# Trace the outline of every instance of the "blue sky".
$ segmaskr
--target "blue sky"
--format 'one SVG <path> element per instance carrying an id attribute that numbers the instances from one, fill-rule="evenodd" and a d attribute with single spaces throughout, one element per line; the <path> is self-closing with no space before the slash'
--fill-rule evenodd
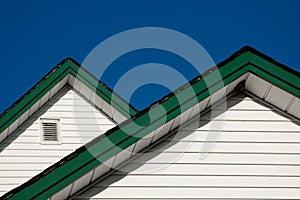
<path id="1" fill-rule="evenodd" d="M 278 61 L 300 72 L 300 53 L 299 49 L 300 43 L 300 18 L 299 13 L 300 1 L 260 1 L 255 0 L 247 1 L 156 1 L 31 1 L 14 1 L 1 1 L 0 12 L 0 22 L 1 26 L 0 39 L 1 75 L 0 114 L 25 93 L 48 72 L 64 58 L 71 57 L 82 63 L 89 52 L 101 42 L 111 36 L 126 30 L 141 27 L 162 27 L 172 29 L 188 35 L 204 47 L 216 64 L 225 59 L 244 45 L 249 45 L 266 54 Z M 140 87 L 129 99 L 137 108 L 141 109 L 171 91 L 166 87 L 152 84 Z M 169 65 L 185 62 L 165 52 L 155 52 L 155 57 L 150 50 L 143 55 L 139 52 L 119 60 L 119 67 L 126 66 L 127 71 L 134 65 L 130 61 L 137 59 L 141 61 L 145 58 L 160 58 L 154 61 L 160 63 L 167 61 Z M 118 69 L 108 71 L 103 79 L 106 84 L 113 87 L 118 76 L 114 75 Z M 195 72 L 186 67 L 179 70 L 188 79 L 194 76 Z M 85 66 L 88 70 L 90 66 Z"/>

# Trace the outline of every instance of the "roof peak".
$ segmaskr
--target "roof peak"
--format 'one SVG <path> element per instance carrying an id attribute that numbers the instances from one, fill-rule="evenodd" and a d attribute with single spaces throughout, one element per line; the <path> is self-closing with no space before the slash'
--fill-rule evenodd
<path id="1" fill-rule="evenodd" d="M 200 75 L 191 81 L 188 86 L 184 85 L 178 89 L 142 111 L 137 113 L 136 115 L 108 131 L 103 135 L 96 138 L 85 146 L 78 149 L 71 154 L 20 186 L 2 196 L 4 198 L 20 198 L 25 195 L 29 198 L 48 198 L 64 188 L 84 175 L 94 169 L 102 163 L 115 156 L 136 143 L 142 138 L 147 136 L 153 131 L 169 122 L 170 128 L 175 124 L 174 120 L 183 113 L 204 100 L 213 95 L 225 86 L 235 83 L 235 87 L 241 80 L 241 76 L 244 80 L 248 73 L 251 73 L 300 99 L 300 90 L 299 86 L 300 78 L 300 73 L 294 73 L 294 71 L 284 65 L 277 62 L 251 47 L 245 46 L 227 59 L 211 69 L 207 73 Z M 216 73 L 217 68 L 221 76 L 222 80 L 213 80 L 213 73 Z M 196 93 L 196 97 L 192 98 L 189 95 L 188 89 L 193 89 Z M 213 81 L 208 85 L 203 79 L 211 76 Z M 148 121 L 150 109 L 154 116 L 153 121 Z M 179 104 L 174 100 L 178 97 L 182 98 L 183 105 Z M 96 155 L 91 155 L 89 151 L 94 152 Z M 164 110 L 157 106 L 159 104 Z M 131 132 L 126 134 L 126 130 Z M 166 119 L 165 122 L 160 119 Z"/>

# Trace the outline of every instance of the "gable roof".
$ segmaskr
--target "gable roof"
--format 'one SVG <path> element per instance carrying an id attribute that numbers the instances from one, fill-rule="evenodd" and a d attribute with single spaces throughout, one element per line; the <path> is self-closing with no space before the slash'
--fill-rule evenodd
<path id="1" fill-rule="evenodd" d="M 231 93 L 236 88 L 245 87 L 245 81 L 249 79 L 249 74 L 261 81 L 264 81 L 281 90 L 291 97 L 284 111 L 294 116 L 299 119 L 299 115 L 294 112 L 290 111 L 291 104 L 298 106 L 300 95 L 300 73 L 293 70 L 277 62 L 265 55 L 250 47 L 246 46 L 238 51 L 230 57 L 213 68 L 200 75 L 184 86 L 166 96 L 146 109 L 136 114 L 136 115 L 98 137 L 86 145 L 78 149 L 27 182 L 5 194 L 2 198 L 7 199 L 21 199 L 26 196 L 27 198 L 42 199 L 48 198 L 65 188 L 69 185 L 80 179 L 93 170 L 102 165 L 110 159 L 115 158 L 120 163 L 131 156 L 131 152 L 135 152 L 143 147 L 138 148 L 145 136 L 152 134 L 160 127 L 167 132 L 177 126 L 180 122 L 180 117 L 185 116 L 184 122 L 192 117 L 192 112 L 194 112 L 194 106 L 201 103 L 224 87 L 227 87 L 226 94 Z M 196 97 L 193 99 L 190 95 L 190 90 L 195 91 Z M 221 73 L 221 79 L 215 79 L 217 73 Z M 148 121 L 150 112 L 153 117 L 152 121 Z M 126 155 L 123 150 L 128 150 L 130 153 Z M 252 90 L 248 87 L 249 90 L 255 94 L 256 89 Z M 177 98 L 181 98 L 181 104 L 176 100 Z M 206 83 L 204 79 L 211 80 Z M 267 95 L 262 95 L 263 100 Z M 151 143 L 145 143 L 144 147 Z M 201 112 L 202 110 L 196 110 L 196 112 Z M 161 105 L 165 110 L 161 110 Z M 297 100 L 297 104 L 293 103 Z M 261 87 L 267 87 L 266 85 Z M 203 110 L 207 107 L 206 105 Z"/>
<path id="2" fill-rule="evenodd" d="M 52 70 L 46 75 L 34 86 L 25 94 L 5 111 L 1 114 L 0 119 L 0 141 L 4 139 L 10 133 L 7 133 L 7 129 L 15 123 L 20 124 L 26 120 L 29 116 L 29 114 L 22 118 L 22 122 L 15 122 L 20 118 L 32 107 L 39 101 L 42 99 L 44 95 L 45 95 L 56 87 L 56 92 L 63 87 L 64 84 L 69 84 L 67 83 L 72 81 L 66 79 L 69 76 L 73 76 L 72 80 L 74 85 L 74 80 L 88 88 L 92 91 L 109 105 L 110 105 L 122 115 L 126 118 L 129 118 L 137 113 L 136 109 L 118 95 L 113 92 L 109 87 L 99 80 L 76 62 L 76 61 L 71 58 L 67 58 L 60 63 Z M 103 112 L 111 118 L 109 111 L 103 110 Z M 65 82 L 57 88 L 57 86 L 60 82 Z M 16 125 L 15 127 L 10 129 L 16 129 Z M 14 130 L 9 130 L 11 132 Z"/>

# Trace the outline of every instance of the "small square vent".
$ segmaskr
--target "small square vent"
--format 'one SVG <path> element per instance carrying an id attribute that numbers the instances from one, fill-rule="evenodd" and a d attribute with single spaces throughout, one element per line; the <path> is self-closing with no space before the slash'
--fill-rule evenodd
<path id="1" fill-rule="evenodd" d="M 59 119 L 42 119 L 40 120 L 41 134 L 41 143 L 44 144 L 60 144 L 60 123 Z"/>

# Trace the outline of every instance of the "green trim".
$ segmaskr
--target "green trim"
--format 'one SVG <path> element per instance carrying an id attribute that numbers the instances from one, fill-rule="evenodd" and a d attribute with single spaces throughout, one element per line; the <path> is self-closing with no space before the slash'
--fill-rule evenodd
<path id="1" fill-rule="evenodd" d="M 88 172 L 97 166 L 136 142 L 141 138 L 145 136 L 165 123 L 163 120 L 166 116 L 167 121 L 170 121 L 192 106 L 206 98 L 216 91 L 235 80 L 239 77 L 248 72 L 253 73 L 269 82 L 299 98 L 300 92 L 299 86 L 300 80 L 300 75 L 294 75 L 292 71 L 277 64 L 263 57 L 251 49 L 247 49 L 222 64 L 219 68 L 214 68 L 212 72 L 207 73 L 201 78 L 199 77 L 190 82 L 190 86 L 183 87 L 174 95 L 170 95 L 165 99 L 161 100 L 159 106 L 154 106 L 137 114 L 137 115 L 105 133 L 105 135 L 97 138 L 84 147 L 79 148 L 74 152 L 46 170 L 26 183 L 6 194 L 4 197 L 12 199 L 21 199 L 25 198 L 44 199 L 50 197 Z M 191 92 L 197 92 L 197 98 L 191 98 Z M 151 110 L 151 116 L 155 117 L 152 122 L 149 122 L 149 113 Z M 220 73 L 222 80 L 215 79 Z M 167 114 L 161 109 L 161 105 L 166 110 Z M 177 99 L 181 99 L 181 104 L 180 106 Z M 136 123 L 140 125 L 136 127 Z"/>
<path id="2" fill-rule="evenodd" d="M 126 102 L 117 95 L 112 92 L 109 88 L 99 81 L 93 76 L 83 68 L 81 67 L 74 61 L 70 59 L 66 59 L 52 71 L 26 94 L 14 105 L 8 110 L 1 115 L 0 122 L 0 133 L 1 133 L 38 101 L 58 83 L 69 74 L 73 75 L 75 77 L 92 90 L 99 96 L 118 111 L 126 117 L 129 118 L 137 113 L 137 112 L 133 106 Z"/>
<path id="3" fill-rule="evenodd" d="M 300 80 L 299 75 L 297 72 L 293 73 L 275 65 L 275 64 L 264 59 L 253 53 L 249 52 L 249 58 L 251 61 L 252 67 L 251 65 L 250 72 L 251 72 L 257 75 L 276 86 L 289 93 L 297 97 L 298 98 L 300 98 Z"/>

